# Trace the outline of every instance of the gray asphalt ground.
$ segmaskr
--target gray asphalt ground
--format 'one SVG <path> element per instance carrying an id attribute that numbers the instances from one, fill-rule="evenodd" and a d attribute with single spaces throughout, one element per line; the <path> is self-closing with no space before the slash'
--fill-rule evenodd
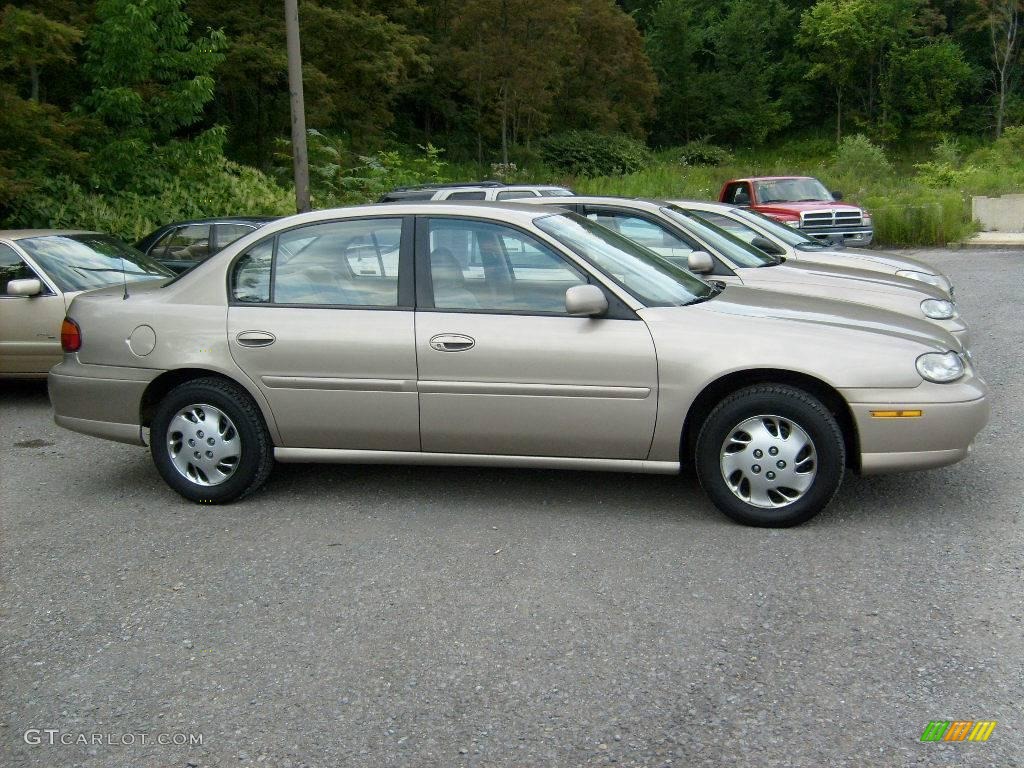
<path id="1" fill-rule="evenodd" d="M 935 251 L 921 254 L 954 277 L 963 313 L 973 325 L 975 359 L 993 389 L 994 415 L 969 460 L 951 468 L 901 476 L 847 479 L 832 507 L 805 527 L 780 532 L 737 527 L 715 511 L 692 479 L 574 473 L 371 467 L 279 466 L 265 491 L 243 503 L 217 509 L 187 504 L 163 485 L 144 450 L 71 434 L 52 425 L 44 387 L 7 383 L 0 390 L 0 766 L 593 766 L 1007 766 L 1024 764 L 1024 607 L 1022 599 L 1024 473 L 1023 252 Z M 998 720 L 988 743 L 920 743 L 929 720 Z M 201 746 L 157 745 L 159 734 L 201 735 Z M 59 729 L 54 745 L 25 743 L 27 729 Z M 59 744 L 98 733 L 115 745 Z"/>

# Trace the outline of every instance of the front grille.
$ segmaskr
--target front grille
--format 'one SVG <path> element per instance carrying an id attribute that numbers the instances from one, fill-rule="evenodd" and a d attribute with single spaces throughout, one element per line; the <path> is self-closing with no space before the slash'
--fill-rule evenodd
<path id="1" fill-rule="evenodd" d="M 801 227 L 824 227 L 829 228 L 833 227 L 858 226 L 862 224 L 862 214 L 858 211 L 832 210 L 819 210 L 801 212 Z"/>

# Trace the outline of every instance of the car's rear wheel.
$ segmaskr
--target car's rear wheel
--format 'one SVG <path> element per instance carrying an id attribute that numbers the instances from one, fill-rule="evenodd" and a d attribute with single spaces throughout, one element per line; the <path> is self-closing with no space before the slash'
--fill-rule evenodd
<path id="1" fill-rule="evenodd" d="M 238 385 L 223 379 L 211 377 L 189 381 L 172 389 L 158 405 L 151 424 L 151 453 L 156 467 L 167 484 L 187 499 L 202 503 L 228 503 L 253 492 L 265 482 L 273 466 L 272 442 L 258 408 L 248 393 Z"/>
<path id="2" fill-rule="evenodd" d="M 700 482 L 715 505 L 729 517 L 743 524 L 767 527 L 787 527 L 805 522 L 826 507 L 840 486 L 845 466 L 845 443 L 835 417 L 818 399 L 804 391 L 791 386 L 766 384 L 749 387 L 733 393 L 716 406 L 704 422 L 697 439 L 695 461 Z"/>

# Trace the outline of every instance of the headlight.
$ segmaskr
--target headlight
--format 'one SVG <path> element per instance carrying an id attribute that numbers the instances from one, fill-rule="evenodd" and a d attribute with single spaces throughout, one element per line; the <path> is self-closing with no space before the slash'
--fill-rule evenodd
<path id="1" fill-rule="evenodd" d="M 954 303 L 950 301 L 941 299 L 928 299 L 921 302 L 920 307 L 925 316 L 932 319 L 941 320 L 951 319 L 956 316 L 956 307 Z"/>
<path id="2" fill-rule="evenodd" d="M 776 222 L 795 228 L 800 226 L 800 218 L 789 218 L 775 214 L 765 214 L 770 218 Z"/>
<path id="3" fill-rule="evenodd" d="M 920 281 L 939 288 L 944 291 L 951 292 L 951 286 L 948 280 L 942 276 L 913 270 L 901 270 L 896 273 L 897 276 Z"/>
<path id="4" fill-rule="evenodd" d="M 951 351 L 944 353 L 934 352 L 924 354 L 918 357 L 916 363 L 917 370 L 923 379 L 936 383 L 949 383 L 959 379 L 965 374 L 965 368 L 962 360 L 957 353 Z"/>

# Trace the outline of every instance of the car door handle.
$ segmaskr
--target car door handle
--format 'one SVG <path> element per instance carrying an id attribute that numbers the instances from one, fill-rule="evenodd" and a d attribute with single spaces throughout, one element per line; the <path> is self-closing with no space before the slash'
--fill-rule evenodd
<path id="1" fill-rule="evenodd" d="M 475 340 L 471 337 L 459 334 L 439 334 L 430 338 L 429 343 L 430 347 L 436 351 L 451 352 L 465 351 L 470 349 L 475 346 Z"/>
<path id="2" fill-rule="evenodd" d="M 260 331 L 244 331 L 236 334 L 236 341 L 239 345 L 247 347 L 264 347 L 274 343 L 276 337 L 272 333 Z"/>

